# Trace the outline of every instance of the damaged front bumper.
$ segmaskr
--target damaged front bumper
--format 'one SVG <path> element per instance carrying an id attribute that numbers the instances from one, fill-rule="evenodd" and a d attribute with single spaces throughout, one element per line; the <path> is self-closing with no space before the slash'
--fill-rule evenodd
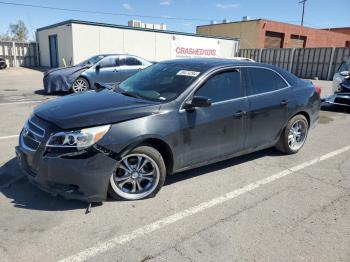
<path id="1" fill-rule="evenodd" d="M 109 184 L 109 180 L 116 166 L 116 161 L 102 153 L 96 153 L 85 158 L 80 159 L 76 156 L 73 158 L 64 158 L 56 156 L 51 156 L 47 155 L 39 158 L 20 146 L 16 146 L 16 152 L 17 158 L 20 165 L 30 182 L 41 189 L 53 195 L 60 195 L 67 199 L 74 199 L 89 202 L 100 202 L 106 199 Z"/>
<path id="2" fill-rule="evenodd" d="M 110 152 L 96 145 L 84 150 L 69 152 L 56 151 L 46 147 L 46 144 L 51 134 L 57 132 L 57 127 L 34 116 L 28 122 L 27 126 L 22 131 L 19 138 L 19 146 L 16 147 L 16 153 L 19 164 L 24 171 L 30 182 L 42 189 L 54 195 L 60 195 L 68 199 L 75 199 L 90 202 L 100 202 L 106 199 L 108 190 L 110 177 L 114 171 L 117 164 L 117 155 Z"/>

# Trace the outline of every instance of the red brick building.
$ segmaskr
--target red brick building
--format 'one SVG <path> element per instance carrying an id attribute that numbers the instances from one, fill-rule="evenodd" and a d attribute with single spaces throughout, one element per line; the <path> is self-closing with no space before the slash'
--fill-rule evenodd
<path id="1" fill-rule="evenodd" d="M 341 33 L 345 34 L 350 35 L 350 27 L 342 27 L 338 28 L 334 28 L 322 29 L 325 30 L 334 32 Z"/>
<path id="2" fill-rule="evenodd" d="M 291 48 L 302 47 L 306 48 L 321 47 L 350 47 L 350 35 L 349 35 L 331 30 L 316 29 L 308 27 L 302 27 L 298 25 L 291 24 L 263 19 L 255 19 L 257 20 L 252 20 L 233 22 L 225 22 L 218 24 L 214 24 L 197 26 L 197 34 L 232 37 L 236 37 L 240 38 L 240 46 L 242 49 L 249 48 Z"/>

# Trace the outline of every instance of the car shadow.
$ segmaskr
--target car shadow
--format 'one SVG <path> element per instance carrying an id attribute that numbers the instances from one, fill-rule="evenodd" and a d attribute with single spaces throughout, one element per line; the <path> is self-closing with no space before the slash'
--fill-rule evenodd
<path id="1" fill-rule="evenodd" d="M 0 167 L 0 193 L 4 195 L 6 198 L 11 199 L 11 203 L 16 207 L 19 208 L 43 211 L 62 211 L 79 209 L 83 210 L 87 208 L 87 203 L 73 200 L 67 200 L 59 196 L 53 196 L 37 188 L 30 183 L 21 170 L 15 157 Z M 169 186 L 177 182 L 208 174 L 219 170 L 267 156 L 280 156 L 283 154 L 273 148 L 264 150 L 226 160 L 216 163 L 182 172 L 169 176 L 165 182 L 165 186 Z M 107 201 L 115 201 L 108 197 Z"/>
<path id="2" fill-rule="evenodd" d="M 71 200 L 67 200 L 59 196 L 56 197 L 42 191 L 31 184 L 25 176 L 21 170 L 15 158 L 13 158 L 0 167 L 0 193 L 10 200 L 14 207 L 26 209 L 45 211 L 62 211 L 80 209 L 86 209 L 87 203 L 79 201 Z"/>
<path id="3" fill-rule="evenodd" d="M 208 165 L 189 170 L 177 173 L 173 175 L 167 177 L 165 185 L 170 185 L 177 182 L 203 175 L 223 169 L 233 166 L 237 165 L 257 159 L 267 156 L 280 156 L 284 154 L 280 152 L 276 149 L 272 148 L 267 149 L 248 154 L 228 159 L 223 161 Z"/>
<path id="4" fill-rule="evenodd" d="M 64 96 L 70 93 L 67 92 L 63 92 L 63 91 L 58 92 L 54 92 L 47 94 L 44 89 L 39 89 L 34 91 L 34 94 L 48 97 L 57 97 Z"/>

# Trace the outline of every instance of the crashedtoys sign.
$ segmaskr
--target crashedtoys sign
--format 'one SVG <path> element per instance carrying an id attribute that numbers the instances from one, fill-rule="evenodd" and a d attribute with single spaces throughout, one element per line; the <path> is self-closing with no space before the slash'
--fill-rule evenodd
<path id="1" fill-rule="evenodd" d="M 173 36 L 172 42 L 171 59 L 181 58 L 210 57 L 218 57 L 220 49 L 220 41 L 216 39 L 212 39 L 197 37 L 197 38 L 185 36 Z"/>

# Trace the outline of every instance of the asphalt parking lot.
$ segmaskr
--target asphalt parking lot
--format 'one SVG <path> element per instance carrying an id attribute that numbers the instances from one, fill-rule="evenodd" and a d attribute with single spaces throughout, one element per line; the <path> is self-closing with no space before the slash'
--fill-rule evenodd
<path id="1" fill-rule="evenodd" d="M 41 70 L 19 69 L 9 69 L 0 73 L 0 261 L 148 261 L 152 262 L 171 261 L 350 261 L 350 113 L 339 109 L 330 108 L 322 111 L 319 125 L 311 131 L 304 147 L 298 154 L 286 156 L 273 149 L 266 150 L 185 172 L 169 177 L 164 187 L 155 198 L 139 201 L 108 201 L 99 206 L 93 206 L 90 214 L 84 214 L 87 204 L 76 201 L 68 201 L 45 193 L 32 186 L 23 176 L 16 163 L 14 151 L 22 125 L 35 106 L 57 96 L 42 96 Z M 317 85 L 321 86 L 323 96 L 331 93 L 331 82 L 317 81 Z"/>

